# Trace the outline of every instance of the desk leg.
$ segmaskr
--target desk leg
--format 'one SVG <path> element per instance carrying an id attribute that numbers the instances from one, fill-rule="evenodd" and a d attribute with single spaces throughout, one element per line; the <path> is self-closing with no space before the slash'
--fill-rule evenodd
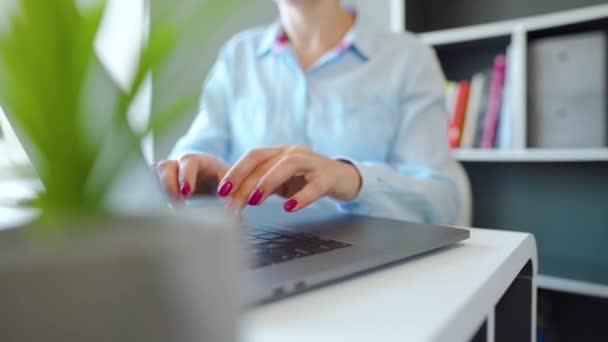
<path id="1" fill-rule="evenodd" d="M 471 340 L 471 342 L 495 342 L 495 335 L 494 337 L 495 329 L 495 312 L 493 308 L 488 315 L 486 319 L 475 335 Z"/>
<path id="2" fill-rule="evenodd" d="M 534 340 L 533 329 L 536 328 L 532 326 L 533 318 L 536 313 L 534 311 L 535 306 L 533 302 L 535 288 L 533 282 L 533 270 L 532 263 L 530 260 L 523 268 L 519 274 L 507 290 L 497 305 L 495 311 L 495 342 L 528 341 Z"/>
<path id="3" fill-rule="evenodd" d="M 471 340 L 471 342 L 491 342 L 488 338 L 488 320 L 486 320 L 479 329 L 475 335 Z"/>

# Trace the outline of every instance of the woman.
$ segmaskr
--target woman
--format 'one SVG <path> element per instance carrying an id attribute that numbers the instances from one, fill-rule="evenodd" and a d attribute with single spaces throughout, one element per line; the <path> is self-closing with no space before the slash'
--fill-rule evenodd
<path id="1" fill-rule="evenodd" d="M 372 30 L 361 15 L 343 6 L 339 0 L 276 0 L 281 20 L 267 28 L 246 31 L 233 38 L 224 46 L 206 84 L 200 112 L 189 131 L 177 144 L 169 160 L 159 163 L 157 173 L 167 191 L 177 198 L 186 198 L 192 195 L 203 181 L 214 180 L 219 182 L 218 195 L 228 199 L 229 207 L 236 213 L 248 205 L 260 205 L 273 193 L 284 196 L 283 210 L 290 212 L 298 211 L 316 201 L 329 202 L 343 210 L 363 214 L 437 223 L 453 223 L 460 206 L 460 195 L 455 182 L 456 163 L 450 158 L 446 136 L 448 116 L 444 108 L 443 77 L 433 52 L 409 34 L 380 34 Z"/>

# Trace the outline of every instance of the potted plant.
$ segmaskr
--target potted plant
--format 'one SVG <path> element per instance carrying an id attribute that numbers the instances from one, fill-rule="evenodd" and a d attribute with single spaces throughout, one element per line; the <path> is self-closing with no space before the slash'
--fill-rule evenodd
<path id="1" fill-rule="evenodd" d="M 100 56 L 108 51 L 100 48 L 110 7 L 133 2 L 97 0 L 0 0 L 0 104 L 30 158 L 42 184 L 42 190 L 30 204 L 37 209 L 38 219 L 26 227 L 0 233 L 0 340 L 123 341 L 199 341 L 206 337 L 217 341 L 234 339 L 234 333 L 224 333 L 203 328 L 220 325 L 218 319 L 230 325 L 237 305 L 236 301 L 225 300 L 223 309 L 211 304 L 220 291 L 237 291 L 227 278 L 236 276 L 236 250 L 229 230 L 213 228 L 234 225 L 224 219 L 213 206 L 188 214 L 173 215 L 160 200 L 143 203 L 154 192 L 133 198 L 131 185 L 151 173 L 144 162 L 141 146 L 142 139 L 169 127 L 172 121 L 191 113 L 197 105 L 207 65 L 195 65 L 196 55 L 205 52 L 206 43 L 242 1 L 234 0 L 141 0 L 142 16 L 142 44 L 131 48 L 136 52 L 126 75 L 114 75 Z M 149 118 L 134 124 L 131 115 L 147 92 L 151 99 Z M 203 317 L 211 307 L 216 311 L 215 317 Z M 205 258 L 214 252 L 221 264 Z M 203 279 L 205 271 L 216 276 L 212 279 Z M 208 222 L 201 228 L 201 216 Z"/>

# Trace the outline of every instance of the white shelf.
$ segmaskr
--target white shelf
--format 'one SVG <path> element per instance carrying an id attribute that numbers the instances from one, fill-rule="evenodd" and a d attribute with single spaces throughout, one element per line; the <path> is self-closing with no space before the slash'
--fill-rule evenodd
<path id="1" fill-rule="evenodd" d="M 510 36 L 514 30 L 515 25 L 510 22 L 501 22 L 491 24 L 477 25 L 454 29 L 450 29 L 419 34 L 419 37 L 427 44 L 433 46 L 465 42 L 505 36 Z"/>
<path id="2" fill-rule="evenodd" d="M 389 6 L 390 20 L 390 24 L 392 32 L 403 32 L 405 29 L 404 25 L 405 25 L 405 0 L 390 0 Z M 373 0 L 374 6 L 380 6 L 381 2 Z"/>
<path id="3" fill-rule="evenodd" d="M 552 290 L 557 291 L 570 293 L 595 297 L 608 298 L 608 285 L 597 284 L 581 281 L 544 275 L 537 275 L 537 286 L 542 289 Z"/>
<path id="4" fill-rule="evenodd" d="M 584 8 L 525 18 L 471 26 L 453 29 L 441 30 L 420 34 L 421 39 L 426 43 L 430 45 L 441 45 L 464 42 L 511 35 L 518 30 L 533 31 L 585 22 L 604 18 L 608 17 L 608 5 L 597 5 Z"/>
<path id="5" fill-rule="evenodd" d="M 593 148 L 591 149 L 532 149 L 510 150 L 478 149 L 454 150 L 453 155 L 458 161 L 475 162 L 591 162 L 608 161 L 608 148 Z"/>

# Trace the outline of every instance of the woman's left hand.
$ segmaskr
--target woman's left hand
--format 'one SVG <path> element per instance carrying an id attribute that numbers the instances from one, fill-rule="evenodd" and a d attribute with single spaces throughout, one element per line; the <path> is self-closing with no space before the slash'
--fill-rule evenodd
<path id="1" fill-rule="evenodd" d="M 245 154 L 228 172 L 220 182 L 218 189 L 218 194 L 223 197 L 229 197 L 231 210 L 237 212 L 241 210 L 247 205 L 258 205 L 264 202 L 266 198 L 272 194 L 277 193 L 289 198 L 284 204 L 284 210 L 291 212 L 302 209 L 325 195 L 341 200 L 350 200 L 357 196 L 361 186 L 361 177 L 357 169 L 350 163 L 329 158 L 304 147 L 298 146 L 278 146 L 274 147 L 254 149 Z"/>

